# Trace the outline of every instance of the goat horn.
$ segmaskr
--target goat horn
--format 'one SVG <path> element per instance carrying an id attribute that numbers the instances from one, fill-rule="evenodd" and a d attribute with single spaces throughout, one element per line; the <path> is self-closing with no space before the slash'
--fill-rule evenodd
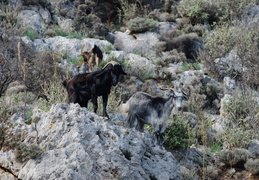
<path id="1" fill-rule="evenodd" d="M 188 94 L 184 91 L 182 89 L 182 93 L 186 96 L 188 96 Z"/>
<path id="2" fill-rule="evenodd" d="M 112 66 L 116 65 L 120 65 L 121 64 L 115 61 L 111 61 L 107 63 L 102 69 L 104 69 L 110 64 L 114 65 Z"/>

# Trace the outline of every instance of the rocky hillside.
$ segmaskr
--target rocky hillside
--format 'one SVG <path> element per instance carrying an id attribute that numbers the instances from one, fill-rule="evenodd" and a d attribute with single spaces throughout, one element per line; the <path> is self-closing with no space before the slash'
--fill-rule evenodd
<path id="1" fill-rule="evenodd" d="M 29 133 L 24 135 L 23 143 L 30 144 L 36 144 L 40 147 L 44 147 L 44 149 L 40 149 L 40 155 L 30 160 L 21 152 L 20 157 L 23 163 L 11 163 L 16 161 L 9 151 L 1 152 L 1 166 L 10 169 L 18 179 L 61 179 L 63 178 L 70 179 L 148 179 L 156 176 L 158 179 L 182 179 L 179 173 L 180 167 L 177 161 L 171 153 L 162 150 L 155 145 L 149 132 L 143 133 L 133 131 L 120 125 L 122 117 L 117 115 L 113 115 L 110 121 L 106 121 L 84 108 L 82 108 L 77 104 L 58 104 L 52 106 L 49 112 L 45 113 L 39 110 L 33 112 L 32 121 L 36 122 L 25 126 L 23 117 L 17 115 L 12 117 L 12 121 L 19 124 L 14 130 Z M 6 175 L 7 179 L 17 179 L 13 177 Z M 20 149 L 22 151 L 26 149 Z"/>
<path id="2" fill-rule="evenodd" d="M 8 0 L 0 2 L 0 166 L 0 180 L 17 179 L 138 179 L 163 180 L 176 179 L 248 179 L 254 180 L 259 178 L 259 77 L 259 6 L 255 0 L 233 2 L 220 0 L 216 3 L 208 0 L 153 0 L 149 1 L 141 0 L 132 1 L 118 0 L 105 1 L 79 0 Z M 104 57 L 97 70 L 112 60 L 120 62 L 128 75 L 121 78 L 119 84 L 112 88 L 107 109 L 111 120 L 104 120 L 99 116 L 102 109 L 100 100 L 97 114 L 93 113 L 92 105 L 87 109 L 75 104 L 68 104 L 65 89 L 61 86 L 62 81 L 89 69 L 79 54 L 84 51 L 90 51 L 95 44 L 102 50 Z M 183 112 L 172 111 L 164 137 L 165 149 L 161 149 L 156 143 L 151 125 L 146 127 L 143 133 L 125 126 L 126 115 L 121 113 L 119 109 L 120 104 L 127 101 L 134 92 L 143 91 L 155 96 L 166 97 L 169 92 L 160 89 L 163 87 L 180 89 L 188 95 L 188 101 L 183 101 Z"/>

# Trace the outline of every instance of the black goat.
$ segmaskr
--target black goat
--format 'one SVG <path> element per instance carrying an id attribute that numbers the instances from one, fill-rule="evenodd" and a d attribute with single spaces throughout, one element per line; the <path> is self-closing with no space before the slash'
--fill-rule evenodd
<path id="1" fill-rule="evenodd" d="M 96 113 L 98 108 L 97 99 L 98 96 L 102 96 L 103 104 L 103 116 L 109 119 L 109 117 L 106 111 L 107 104 L 108 100 L 108 96 L 110 93 L 111 87 L 117 85 L 120 75 L 126 75 L 121 66 L 118 62 L 112 61 L 108 63 L 100 70 L 89 73 L 85 73 L 74 76 L 69 82 L 64 81 L 63 84 L 67 91 L 69 103 L 77 103 L 82 107 L 86 107 L 87 109 L 88 102 L 91 98 L 94 108 L 94 112 Z"/>
<path id="2" fill-rule="evenodd" d="M 162 147 L 163 137 L 164 132 L 168 124 L 168 119 L 170 115 L 173 108 L 175 107 L 179 112 L 182 108 L 182 101 L 185 97 L 187 99 L 186 95 L 182 92 L 175 92 L 173 91 L 168 98 L 157 97 L 153 97 L 146 93 L 142 92 L 138 92 L 132 95 L 130 99 L 126 103 L 121 106 L 121 111 L 128 113 L 127 120 L 128 126 L 132 128 L 137 120 L 137 124 L 136 129 L 143 132 L 144 130 L 144 124 L 151 124 L 154 128 L 154 132 L 156 136 L 158 144 Z"/>

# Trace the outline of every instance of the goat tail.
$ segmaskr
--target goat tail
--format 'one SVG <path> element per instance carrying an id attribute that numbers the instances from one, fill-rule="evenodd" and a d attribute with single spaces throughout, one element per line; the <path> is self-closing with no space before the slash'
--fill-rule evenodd
<path id="1" fill-rule="evenodd" d="M 125 114 L 129 112 L 129 103 L 128 102 L 126 103 L 121 104 L 119 108 L 120 108 L 120 112 L 122 113 L 126 113 Z"/>
<path id="2" fill-rule="evenodd" d="M 67 81 L 65 79 L 62 83 L 62 84 L 66 89 L 67 87 Z"/>

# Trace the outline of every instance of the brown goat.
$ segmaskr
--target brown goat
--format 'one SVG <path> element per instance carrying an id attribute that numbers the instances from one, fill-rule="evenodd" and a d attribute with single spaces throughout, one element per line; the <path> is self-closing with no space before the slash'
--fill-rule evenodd
<path id="1" fill-rule="evenodd" d="M 94 46 L 90 52 L 83 52 L 78 56 L 83 56 L 84 60 L 84 62 L 88 64 L 89 72 L 92 72 L 93 66 L 99 67 L 98 66 L 99 64 L 102 60 L 103 56 L 102 52 L 98 46 L 94 45 Z"/>

